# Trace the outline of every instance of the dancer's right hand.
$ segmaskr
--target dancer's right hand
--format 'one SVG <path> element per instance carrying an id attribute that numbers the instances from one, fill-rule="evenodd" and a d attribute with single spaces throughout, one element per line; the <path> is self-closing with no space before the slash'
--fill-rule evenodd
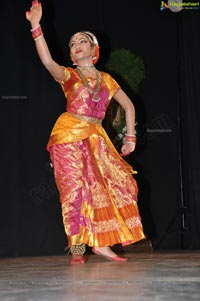
<path id="1" fill-rule="evenodd" d="M 33 27 L 37 26 L 40 22 L 42 15 L 42 7 L 41 3 L 36 0 L 34 1 L 32 1 L 32 6 L 31 6 L 29 11 L 26 11 L 26 19 L 31 23 L 32 27 Z"/>

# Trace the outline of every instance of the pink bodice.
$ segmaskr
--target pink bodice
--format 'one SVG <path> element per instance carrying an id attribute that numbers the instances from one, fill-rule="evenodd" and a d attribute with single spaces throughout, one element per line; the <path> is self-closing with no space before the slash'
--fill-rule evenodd
<path id="1" fill-rule="evenodd" d="M 100 99 L 98 102 L 92 101 L 92 95 L 87 88 L 83 83 L 78 73 L 73 69 L 68 67 L 66 70 L 67 74 L 69 75 L 66 81 L 62 81 L 61 85 L 64 92 L 67 100 L 66 107 L 66 111 L 80 115 L 88 116 L 93 117 L 104 120 L 106 110 L 113 95 L 120 87 L 118 84 L 108 73 L 100 72 L 101 76 L 101 84 L 100 89 L 98 94 Z M 95 91 L 96 80 L 91 78 L 87 78 L 88 82 L 91 88 Z"/>

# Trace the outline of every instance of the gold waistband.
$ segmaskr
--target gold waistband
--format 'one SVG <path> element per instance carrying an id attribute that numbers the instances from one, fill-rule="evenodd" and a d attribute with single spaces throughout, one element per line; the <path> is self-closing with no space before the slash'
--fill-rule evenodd
<path id="1" fill-rule="evenodd" d="M 97 124 L 101 124 L 102 122 L 102 120 L 97 118 L 83 115 L 80 115 L 75 113 L 69 112 L 69 114 L 70 114 L 76 118 L 80 120 L 82 120 L 88 122 L 94 123 Z"/>

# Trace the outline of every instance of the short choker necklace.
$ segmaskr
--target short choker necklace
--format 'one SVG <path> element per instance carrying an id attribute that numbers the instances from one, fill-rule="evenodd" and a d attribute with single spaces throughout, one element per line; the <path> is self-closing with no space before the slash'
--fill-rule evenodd
<path id="1" fill-rule="evenodd" d="M 95 68 L 95 66 L 93 65 L 81 65 L 83 66 L 78 66 L 78 68 L 85 68 L 83 67 L 90 68 Z"/>
<path id="2" fill-rule="evenodd" d="M 94 69 L 95 69 L 94 65 L 89 66 L 85 65 L 86 66 L 78 66 L 78 68 L 84 71 L 90 71 Z"/>
<path id="3" fill-rule="evenodd" d="M 91 67 L 94 67 L 96 74 L 96 89 L 94 90 L 90 87 L 87 80 L 84 76 L 79 66 L 76 69 L 88 91 L 92 96 L 92 101 L 97 102 L 100 100 L 99 94 L 98 94 L 100 89 L 101 81 L 101 79 L 99 71 L 93 66 Z"/>

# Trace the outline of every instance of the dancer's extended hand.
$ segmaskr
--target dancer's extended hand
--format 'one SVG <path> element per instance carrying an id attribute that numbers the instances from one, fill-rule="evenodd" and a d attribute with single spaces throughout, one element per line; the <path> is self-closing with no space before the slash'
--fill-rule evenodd
<path id="1" fill-rule="evenodd" d="M 31 6 L 29 11 L 26 11 L 26 19 L 31 23 L 32 27 L 33 27 L 37 26 L 40 22 L 42 15 L 42 7 L 41 3 L 36 0 L 34 1 L 32 1 L 32 6 Z"/>
<path id="2" fill-rule="evenodd" d="M 119 155 L 124 156 L 128 155 L 135 150 L 135 145 L 137 144 L 133 143 L 126 143 L 122 146 L 121 150 L 121 154 Z"/>

